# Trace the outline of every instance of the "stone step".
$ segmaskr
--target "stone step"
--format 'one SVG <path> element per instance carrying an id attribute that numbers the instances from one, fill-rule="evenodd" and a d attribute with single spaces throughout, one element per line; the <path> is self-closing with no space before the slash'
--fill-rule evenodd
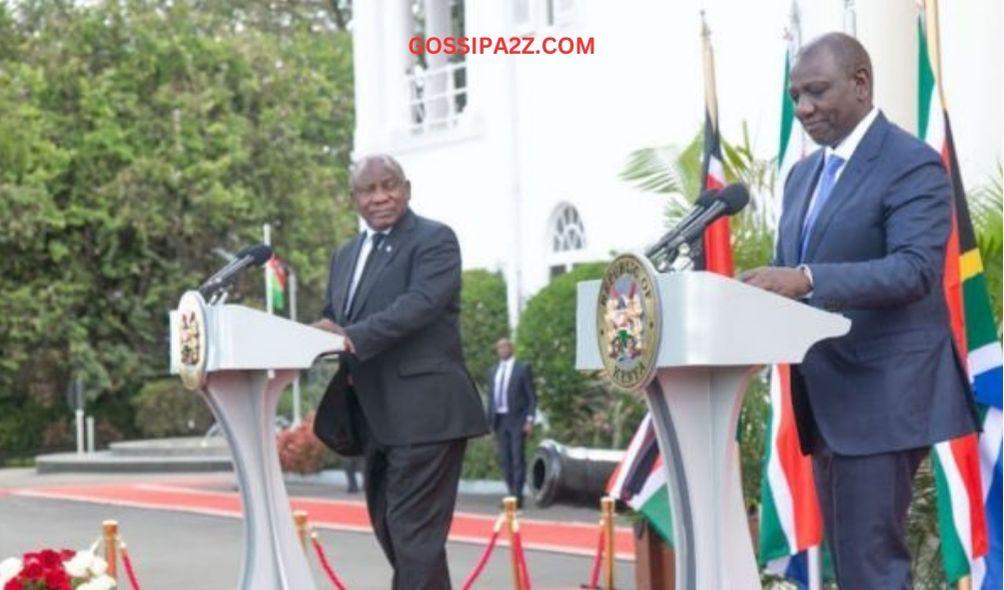
<path id="1" fill-rule="evenodd" d="M 112 455 L 124 457 L 139 457 L 202 456 L 229 457 L 229 452 L 226 441 L 221 437 L 179 437 L 175 438 L 149 439 L 113 442 L 108 446 Z"/>
<path id="2" fill-rule="evenodd" d="M 86 473 L 190 472 L 232 471 L 232 466 L 228 453 L 222 456 L 208 455 L 176 455 L 142 456 L 117 455 L 110 451 L 99 451 L 91 454 L 61 453 L 36 456 L 36 472 L 41 474 L 69 472 Z"/>

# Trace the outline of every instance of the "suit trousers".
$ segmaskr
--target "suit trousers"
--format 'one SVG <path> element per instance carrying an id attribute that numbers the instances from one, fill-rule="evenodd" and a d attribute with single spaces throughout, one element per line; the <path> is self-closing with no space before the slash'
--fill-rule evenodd
<path id="1" fill-rule="evenodd" d="M 451 588 L 445 545 L 454 512 L 466 441 L 462 439 L 440 442 L 402 446 L 385 446 L 378 443 L 367 433 L 365 456 L 365 491 L 370 520 L 378 540 L 394 571 L 392 585 L 393 590 L 437 590 Z"/>
<path id="2" fill-rule="evenodd" d="M 523 495 L 526 471 L 524 444 L 525 444 L 525 435 L 523 431 L 524 422 L 513 423 L 504 416 L 497 415 L 493 426 L 499 462 L 504 475 L 509 494 L 521 500 Z"/>
<path id="3" fill-rule="evenodd" d="M 921 448 L 863 456 L 837 455 L 817 434 L 812 456 L 815 483 L 824 523 L 825 535 L 840 590 L 911 590 L 910 557 L 905 538 L 907 513 L 911 501 L 913 478 L 929 449 Z"/>

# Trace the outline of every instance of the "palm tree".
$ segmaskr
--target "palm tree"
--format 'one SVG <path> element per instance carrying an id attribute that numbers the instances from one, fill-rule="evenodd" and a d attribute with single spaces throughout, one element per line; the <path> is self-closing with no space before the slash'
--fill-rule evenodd
<path id="1" fill-rule="evenodd" d="M 775 196 L 776 178 L 776 159 L 759 159 L 753 154 L 746 122 L 742 126 L 742 141 L 736 145 L 722 140 L 725 177 L 727 182 L 741 182 L 749 188 L 751 196 L 750 204 L 740 213 L 732 218 L 732 246 L 736 270 L 740 271 L 769 263 L 772 253 L 780 199 Z M 659 193 L 667 197 L 666 221 L 668 226 L 674 225 L 684 217 L 701 191 L 703 133 L 699 132 L 682 150 L 674 146 L 665 146 L 642 148 L 631 153 L 620 177 L 644 191 Z"/>
<path id="2" fill-rule="evenodd" d="M 1002 167 L 999 162 L 996 175 L 991 177 L 988 184 L 973 191 L 970 197 L 972 219 L 981 256 L 996 323 L 998 327 L 998 338 L 1001 334 L 1002 254 L 1002 206 L 1004 206 L 1004 190 L 1002 190 Z"/>

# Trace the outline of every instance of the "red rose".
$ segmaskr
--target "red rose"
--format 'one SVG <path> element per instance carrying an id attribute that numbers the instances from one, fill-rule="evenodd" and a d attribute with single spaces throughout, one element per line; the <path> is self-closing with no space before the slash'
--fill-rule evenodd
<path id="1" fill-rule="evenodd" d="M 32 579 L 40 579 L 44 574 L 44 570 L 37 556 L 30 561 L 26 559 L 21 574 L 23 578 Z"/>
<path id="2" fill-rule="evenodd" d="M 40 554 L 40 559 L 42 564 L 46 570 L 51 570 L 57 568 L 61 569 L 62 560 L 60 554 L 51 549 L 45 549 Z"/>
<path id="3" fill-rule="evenodd" d="M 3 590 L 23 590 L 23 586 L 21 581 L 19 578 L 15 578 L 8 581 L 4 586 Z"/>
<path id="4" fill-rule="evenodd" d="M 60 552 L 60 556 L 62 561 L 68 561 L 74 557 L 76 553 L 76 551 L 69 549 L 61 549 Z"/>
<path id="5" fill-rule="evenodd" d="M 54 569 L 47 572 L 44 579 L 46 585 L 49 590 L 62 590 L 71 588 L 69 576 L 62 569 L 56 570 Z"/>

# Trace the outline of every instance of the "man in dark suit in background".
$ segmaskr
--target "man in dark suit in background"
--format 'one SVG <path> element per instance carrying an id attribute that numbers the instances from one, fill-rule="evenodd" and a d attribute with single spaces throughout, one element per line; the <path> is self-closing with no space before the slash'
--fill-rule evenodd
<path id="1" fill-rule="evenodd" d="M 786 182 L 774 267 L 756 269 L 740 277 L 744 282 L 845 315 L 853 321 L 849 334 L 817 343 L 792 371 L 793 403 L 803 452 L 811 453 L 818 496 L 839 587 L 846 589 L 911 589 L 909 553 L 903 536 L 914 474 L 931 444 L 975 431 L 976 423 L 967 376 L 952 338 L 942 282 L 952 213 L 950 185 L 937 153 L 921 141 L 892 124 L 872 105 L 872 71 L 869 55 L 855 38 L 833 32 L 803 47 L 792 70 L 790 91 L 800 122 L 815 142 L 824 147 L 797 163 Z"/>
<path id="2" fill-rule="evenodd" d="M 479 395 L 465 367 L 462 354 L 458 320 L 461 282 L 461 258 L 456 236 L 448 226 L 416 215 L 408 207 L 412 188 L 399 164 L 387 155 L 366 156 L 354 167 L 351 177 L 353 198 L 367 229 L 335 251 L 331 263 L 327 305 L 317 326 L 344 335 L 347 352 L 342 367 L 348 374 L 332 383 L 344 383 L 353 401 L 365 459 L 365 493 L 373 529 L 394 571 L 392 588 L 399 590 L 450 588 L 445 544 L 453 513 L 467 438 L 479 436 L 488 432 Z"/>
<path id="3" fill-rule="evenodd" d="M 526 437 L 532 434 L 536 403 L 536 398 L 531 367 L 528 363 L 516 360 L 513 355 L 513 346 L 509 339 L 503 337 L 495 344 L 499 362 L 488 372 L 489 393 L 487 414 L 490 426 L 495 435 L 500 465 L 504 473 L 509 495 L 516 497 L 518 508 L 523 506 L 523 491 L 526 471 L 524 446 Z"/>

